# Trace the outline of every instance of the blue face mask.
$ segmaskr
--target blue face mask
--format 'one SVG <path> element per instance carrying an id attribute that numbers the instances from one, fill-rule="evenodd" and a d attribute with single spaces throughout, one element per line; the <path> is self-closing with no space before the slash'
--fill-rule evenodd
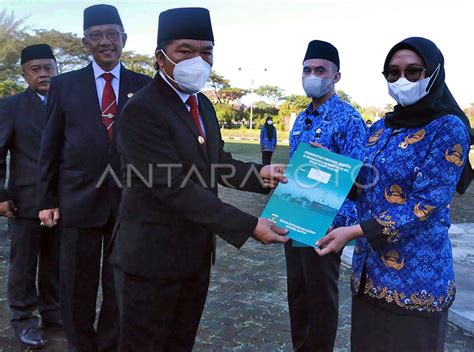
<path id="1" fill-rule="evenodd" d="M 313 75 L 306 76 L 302 80 L 303 87 L 307 96 L 311 98 L 319 98 L 325 95 L 331 90 L 334 85 L 332 79 L 337 73 L 337 72 L 328 78 L 320 78 Z"/>

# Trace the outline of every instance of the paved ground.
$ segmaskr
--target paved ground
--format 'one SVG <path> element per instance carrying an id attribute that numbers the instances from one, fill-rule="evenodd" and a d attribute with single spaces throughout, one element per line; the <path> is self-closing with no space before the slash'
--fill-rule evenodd
<path id="1" fill-rule="evenodd" d="M 284 255 L 282 246 L 263 246 L 250 239 L 239 251 L 219 240 L 217 265 L 213 268 L 213 278 L 204 314 L 201 323 L 194 351 L 291 351 L 286 294 Z M 0 351 L 21 351 L 15 343 L 8 321 L 9 315 L 5 298 L 5 291 L 8 262 L 8 241 L 2 236 L 0 243 Z M 341 295 L 340 304 L 340 320 L 335 351 L 349 351 L 350 314 L 349 269 L 343 268 L 341 273 L 340 288 Z M 267 198 L 263 196 L 227 190 L 220 193 L 223 199 L 255 214 L 259 214 Z M 474 351 L 474 337 L 466 335 L 458 329 L 449 327 L 447 351 L 458 352 Z M 236 157 L 248 160 L 258 160 L 258 155 L 255 145 L 232 144 L 228 149 Z M 54 352 L 65 351 L 64 337 L 60 334 L 47 335 L 51 344 L 44 350 Z M 463 213 L 466 218 L 471 218 L 474 206 L 472 194 L 461 201 L 463 205 L 470 204 L 470 210 Z M 276 154 L 275 161 L 283 161 L 288 148 L 280 148 Z M 5 232 L 5 222 L 0 222 L 1 232 Z"/>

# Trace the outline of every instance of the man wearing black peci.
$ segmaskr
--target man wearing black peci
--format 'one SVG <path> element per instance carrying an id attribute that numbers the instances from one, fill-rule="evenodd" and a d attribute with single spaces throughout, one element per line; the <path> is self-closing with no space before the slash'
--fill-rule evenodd
<path id="1" fill-rule="evenodd" d="M 61 221 L 61 266 L 60 291 L 62 320 L 70 351 L 116 351 L 118 340 L 118 314 L 114 288 L 113 271 L 106 257 L 101 261 L 103 251 L 110 241 L 122 190 L 113 176 L 120 172 L 120 162 L 116 145 L 116 125 L 122 110 L 129 97 L 150 81 L 149 77 L 127 70 L 120 62 L 120 57 L 127 38 L 117 9 L 109 5 L 95 5 L 84 9 L 84 34 L 83 43 L 94 59 L 87 67 L 58 76 L 52 81 L 48 106 L 48 121 L 42 140 L 39 163 L 40 167 L 38 194 L 39 217 L 44 224 L 51 227 Z M 96 314 L 96 302 L 100 276 L 102 285 L 103 298 L 96 329 L 94 325 Z"/>
<path id="2" fill-rule="evenodd" d="M 0 100 L 0 215 L 8 218 L 11 241 L 10 248 L 10 262 L 8 278 L 7 295 L 12 316 L 11 323 L 17 337 L 21 344 L 31 349 L 43 347 L 46 343 L 39 329 L 38 318 L 33 313 L 37 308 L 41 317 L 41 327 L 46 328 L 61 328 L 59 305 L 59 234 L 57 230 L 40 226 L 36 208 L 36 188 L 38 152 L 46 119 L 46 104 L 51 78 L 57 74 L 57 65 L 52 49 L 46 44 L 36 44 L 24 48 L 21 53 L 21 68 L 28 87 L 24 92 Z M 8 188 L 4 188 L 6 173 L 6 164 L 7 152 L 10 152 Z M 38 287 L 35 285 L 38 271 Z"/>
<path id="3" fill-rule="evenodd" d="M 280 181 L 284 181 L 282 164 L 265 166 L 237 161 L 224 151 L 217 118 L 212 104 L 200 91 L 208 79 L 213 61 L 214 39 L 208 10 L 201 8 L 177 8 L 160 13 L 156 55 L 158 71 L 153 82 L 133 97 L 124 110 L 119 126 L 119 147 L 125 180 L 131 181 L 124 189 L 113 245 L 111 259 L 114 265 L 120 316 L 120 335 L 119 352 L 191 351 L 207 294 L 212 256 L 215 252 L 215 233 L 237 248 L 241 247 L 250 235 L 264 244 L 287 241 L 282 235 L 287 232 L 273 225 L 269 220 L 257 218 L 221 201 L 217 196 L 217 183 L 248 191 L 266 193 Z"/>

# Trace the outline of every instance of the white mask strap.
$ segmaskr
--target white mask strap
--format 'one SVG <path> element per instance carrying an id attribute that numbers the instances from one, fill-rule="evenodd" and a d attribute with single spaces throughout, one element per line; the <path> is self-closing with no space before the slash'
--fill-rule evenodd
<path id="1" fill-rule="evenodd" d="M 166 53 L 165 53 L 163 49 L 160 49 L 160 50 L 166 58 L 167 59 L 173 64 L 176 66 L 177 64 L 168 57 Z"/>
<path id="2" fill-rule="evenodd" d="M 427 90 L 428 94 L 434 84 L 440 71 L 440 64 L 438 64 L 438 65 L 434 71 L 430 78 L 431 84 L 427 87 L 426 92 Z"/>

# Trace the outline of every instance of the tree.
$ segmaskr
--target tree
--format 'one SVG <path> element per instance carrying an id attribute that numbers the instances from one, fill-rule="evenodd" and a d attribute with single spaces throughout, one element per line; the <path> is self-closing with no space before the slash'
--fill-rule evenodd
<path id="1" fill-rule="evenodd" d="M 267 116 L 270 116 L 275 117 L 278 115 L 279 109 L 274 106 L 263 101 L 259 101 L 253 104 L 253 120 L 256 126 L 257 125 L 263 125 Z"/>
<path id="2" fill-rule="evenodd" d="M 248 114 L 243 108 L 239 109 L 234 109 L 231 105 L 223 103 L 215 103 L 214 107 L 216 111 L 216 114 L 221 125 L 228 127 L 233 127 L 238 124 L 240 124 L 243 120 L 247 120 Z"/>
<path id="3" fill-rule="evenodd" d="M 58 73 L 62 73 L 82 67 L 89 63 L 89 52 L 83 47 L 82 40 L 76 34 L 60 32 L 56 30 L 48 30 L 40 29 L 34 31 L 36 35 L 32 36 L 27 39 L 27 45 L 30 45 L 38 43 L 47 43 L 53 50 L 58 66 Z"/>
<path id="4" fill-rule="evenodd" d="M 0 82 L 0 97 L 3 97 L 13 95 L 22 92 L 25 88 L 22 86 L 13 81 L 9 80 L 5 80 Z"/>
<path id="5" fill-rule="evenodd" d="M 21 69 L 18 65 L 21 50 L 24 45 L 23 42 L 26 36 L 24 24 L 26 17 L 16 20 L 12 11 L 10 14 L 5 10 L 0 11 L 0 81 L 8 80 L 12 81 L 16 81 L 21 73 Z"/>
<path id="6" fill-rule="evenodd" d="M 244 89 L 232 87 L 228 87 L 226 88 L 220 89 L 219 94 L 219 101 L 222 103 L 232 104 L 236 104 L 238 100 L 250 92 L 248 89 Z"/>
<path id="7" fill-rule="evenodd" d="M 341 100 L 351 105 L 352 99 L 349 94 L 348 94 L 342 90 L 338 90 L 340 89 L 336 90 L 336 93 Z"/>
<path id="8" fill-rule="evenodd" d="M 208 85 L 213 88 L 217 102 L 222 103 L 221 98 L 219 92 L 220 90 L 230 88 L 230 81 L 221 75 L 214 71 L 213 72 L 212 70 L 209 78 Z"/>
<path id="9" fill-rule="evenodd" d="M 299 95 L 291 95 L 286 97 L 282 104 L 280 105 L 280 109 L 278 114 L 279 120 L 280 125 L 277 127 L 280 127 L 286 131 L 289 131 L 290 127 L 291 118 L 292 114 L 296 114 L 301 111 L 307 108 L 308 105 L 311 101 L 311 99 L 305 96 Z"/>
<path id="10" fill-rule="evenodd" d="M 269 99 L 275 104 L 276 104 L 284 98 L 284 90 L 278 87 L 279 86 L 263 85 L 254 90 L 255 93 L 261 96 Z"/>
<path id="11" fill-rule="evenodd" d="M 384 114 L 384 110 L 381 108 L 374 106 L 368 106 L 370 107 L 366 107 L 362 108 L 362 110 L 361 114 L 365 121 L 370 120 L 374 122 L 381 118 Z"/>
<path id="12" fill-rule="evenodd" d="M 362 114 L 364 109 L 363 107 L 362 107 L 356 102 L 351 98 L 351 96 L 342 90 L 336 90 L 336 93 L 341 100 L 349 104 L 353 107 L 360 113 Z"/>
<path id="13" fill-rule="evenodd" d="M 156 71 L 154 68 L 155 61 L 155 57 L 149 55 L 137 54 L 132 51 L 126 51 L 122 53 L 121 59 L 127 67 L 129 69 L 133 71 L 147 75 L 151 77 L 155 75 Z"/>
<path id="14" fill-rule="evenodd" d="M 383 110 L 384 110 L 384 114 L 388 112 L 389 112 L 393 111 L 394 107 L 394 104 L 390 103 L 387 103 Z"/>

